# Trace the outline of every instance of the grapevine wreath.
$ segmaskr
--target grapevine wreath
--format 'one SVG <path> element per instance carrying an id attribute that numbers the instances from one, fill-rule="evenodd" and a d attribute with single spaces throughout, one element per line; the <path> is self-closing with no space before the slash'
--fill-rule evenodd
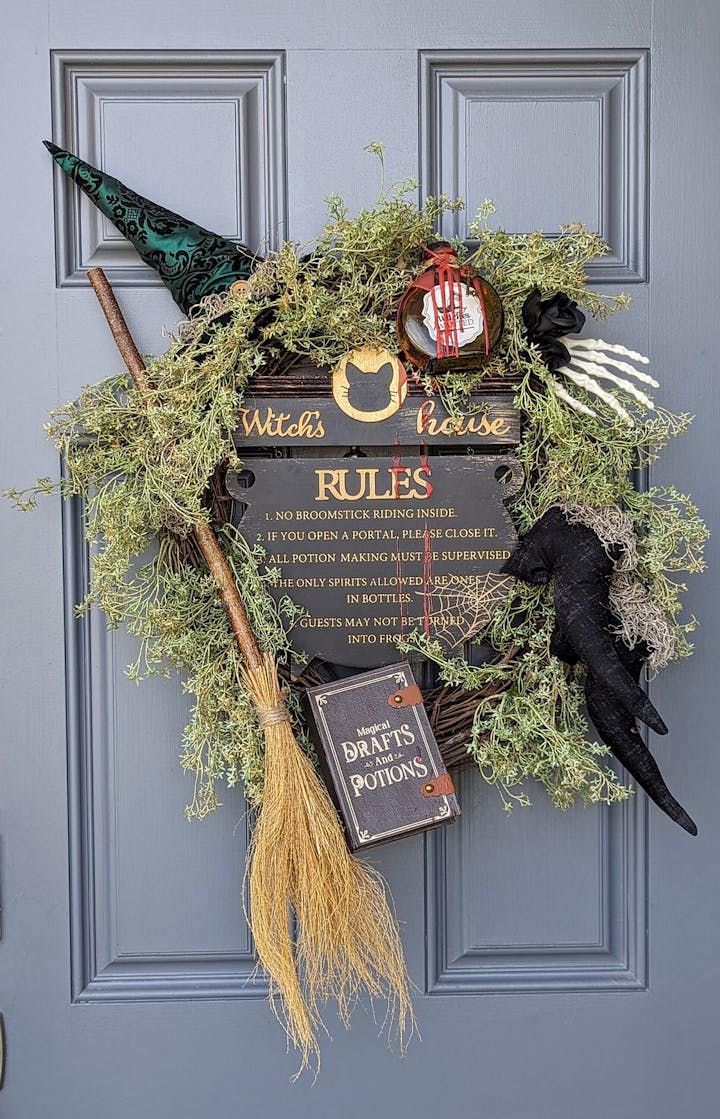
<path id="1" fill-rule="evenodd" d="M 80 611 L 98 604 L 112 626 L 125 625 L 140 645 L 129 677 L 179 672 L 194 700 L 181 761 L 196 779 L 188 816 L 201 818 L 218 805 L 217 785 L 241 782 L 257 817 L 251 853 L 249 914 L 256 945 L 291 1038 L 306 1061 L 316 1055 L 321 1002 L 334 995 L 344 1020 L 360 991 L 387 995 L 403 1029 L 412 1021 L 402 949 L 381 879 L 346 849 L 333 805 L 318 778 L 299 697 L 307 686 L 327 678 L 327 667 L 312 661 L 298 675 L 287 671 L 299 609 L 290 597 L 271 593 L 279 573 L 230 521 L 225 471 L 242 466 L 233 437 L 244 392 L 250 383 L 290 383 L 297 368 L 309 365 L 325 379 L 358 347 L 375 347 L 400 360 L 410 391 L 439 400 L 451 415 L 465 414 L 488 383 L 510 386 L 523 423 L 517 454 L 526 480 L 507 504 L 520 540 L 501 573 L 508 589 L 450 651 L 423 627 L 401 637 L 402 650 L 436 666 L 435 684 L 424 689 L 425 706 L 446 764 L 475 763 L 484 779 L 498 788 L 506 807 L 528 803 L 528 779 L 541 781 L 555 804 L 621 801 L 629 791 L 606 761 L 611 751 L 667 814 L 693 835 L 696 826 L 668 790 L 638 730 L 636 719 L 665 734 L 665 723 L 639 684 L 641 674 L 690 655 L 693 620 L 680 615 L 684 573 L 702 571 L 705 527 L 691 498 L 671 487 L 646 487 L 646 470 L 669 439 L 686 431 L 692 417 L 672 414 L 655 403 L 647 358 L 620 345 L 581 336 L 586 312 L 598 321 L 629 303 L 624 295 L 607 299 L 588 287 L 585 266 L 608 248 L 582 225 L 567 225 L 557 237 L 508 234 L 487 224 L 494 207 L 486 202 L 471 227 L 471 244 L 438 242 L 435 228 L 463 203 L 441 197 L 413 203 L 414 182 L 382 189 L 375 205 L 352 218 L 337 195 L 328 197 L 329 222 L 312 246 L 285 245 L 263 258 L 155 205 L 66 151 L 47 143 L 54 159 L 159 272 L 186 318 L 164 355 L 143 361 L 133 346 L 103 274 L 91 276 L 129 370 L 99 382 L 53 414 L 46 430 L 63 457 L 62 497 L 83 497 L 92 558 L 91 590 Z M 47 477 L 30 490 L 10 494 L 25 509 L 57 486 Z M 403 308 L 423 302 L 432 347 Z"/>

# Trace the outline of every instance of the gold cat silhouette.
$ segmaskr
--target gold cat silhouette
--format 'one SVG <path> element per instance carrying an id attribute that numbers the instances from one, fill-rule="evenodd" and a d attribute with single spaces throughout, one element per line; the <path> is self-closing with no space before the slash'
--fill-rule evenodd
<path id="1" fill-rule="evenodd" d="M 386 349 L 368 345 L 356 349 L 345 354 L 334 370 L 332 380 L 333 397 L 341 411 L 357 421 L 375 423 L 391 417 L 402 407 L 407 395 L 407 374 L 399 358 Z"/>

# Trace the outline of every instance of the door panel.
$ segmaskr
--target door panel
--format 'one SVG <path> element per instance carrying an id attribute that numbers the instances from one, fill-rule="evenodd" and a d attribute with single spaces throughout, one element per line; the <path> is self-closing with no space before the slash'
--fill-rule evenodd
<path id="1" fill-rule="evenodd" d="M 187 780 L 178 785 L 178 749 L 190 705 L 177 680 L 146 680 L 141 687 L 130 682 L 123 669 L 138 655 L 130 638 L 120 631 L 108 632 L 100 615 L 74 619 L 71 606 L 87 593 L 88 551 L 83 538 L 80 501 L 65 509 L 63 540 L 66 587 L 69 685 L 68 700 L 69 880 L 71 900 L 71 988 L 74 1001 L 254 996 L 267 991 L 263 978 L 254 976 L 254 957 L 243 909 L 243 870 L 249 824 L 239 788 L 224 794 L 224 808 L 204 821 L 207 827 L 190 825 L 181 810 L 168 812 L 169 788 L 191 798 L 192 790 Z"/>
<path id="2" fill-rule="evenodd" d="M 445 234 L 469 239 L 468 223 L 485 197 L 493 199 L 499 208 L 493 221 L 513 233 L 539 228 L 553 236 L 567 222 L 581 221 L 607 241 L 612 251 L 591 265 L 588 273 L 599 282 L 635 283 L 646 280 L 648 201 L 648 51 L 617 48 L 580 50 L 420 51 L 420 88 L 421 180 L 426 193 L 465 198 L 466 210 L 445 216 Z"/>
<path id="3" fill-rule="evenodd" d="M 496 1119 L 670 1119 L 691 1100 L 699 1114 L 712 1114 L 714 1011 L 719 978 L 713 939 L 719 922 L 715 869 L 720 845 L 714 796 L 720 774 L 712 715 L 712 645 L 718 607 L 714 573 L 691 586 L 690 608 L 703 617 L 693 661 L 665 672 L 652 687 L 672 733 L 653 745 L 669 783 L 700 823 L 693 843 L 637 796 L 623 806 L 556 811 L 538 787 L 531 807 L 505 816 L 496 793 L 469 770 L 459 778 L 463 817 L 444 833 L 402 840 L 371 854 L 390 882 L 415 983 L 420 1031 L 403 1061 L 380 1041 L 371 1014 L 357 1013 L 350 1034 L 333 1027 L 319 1080 L 289 1083 L 297 1064 L 267 1006 L 241 904 L 247 821 L 240 789 L 223 792 L 223 808 L 201 823 L 188 823 L 182 812 L 193 791 L 177 760 L 188 701 L 175 681 L 130 682 L 122 671 L 134 648 L 124 633 L 107 634 L 100 616 L 77 622 L 71 608 L 85 593 L 88 560 L 78 508 L 48 501 L 30 518 L 0 506 L 4 536 L 3 776 L 0 818 L 3 938 L 0 942 L 0 1003 L 9 1039 L 0 1112 L 9 1119 L 181 1118 L 199 1113 L 273 1119 L 291 1108 L 300 1117 L 478 1114 Z M 651 353 L 663 403 L 698 413 L 692 432 L 660 460 L 651 480 L 693 490 L 712 525 L 715 512 L 717 386 L 713 341 L 714 262 L 704 246 L 717 243 L 718 156 L 703 127 L 717 103 L 718 12 L 708 0 L 674 7 L 668 0 L 579 5 L 508 0 L 483 5 L 361 2 L 331 5 L 283 0 L 199 9 L 185 0 L 99 2 L 83 12 L 68 0 L 30 0 L 10 13 L 4 149 L 17 155 L 4 172 L 6 261 L 0 303 L 6 394 L 0 465 L 3 486 L 60 469 L 39 428 L 48 410 L 119 364 L 84 273 L 91 263 L 107 268 L 142 352 L 158 352 L 180 315 L 158 279 L 52 166 L 39 141 L 49 135 L 147 194 L 204 224 L 263 248 L 318 233 L 328 192 L 339 191 L 353 208 L 373 203 L 378 169 L 362 148 L 376 138 L 386 143 L 386 180 L 418 176 L 421 193 L 464 194 L 472 211 L 486 195 L 497 202 L 496 222 L 514 231 L 542 227 L 552 236 L 562 221 L 584 220 L 608 239 L 613 252 L 593 267 L 593 280 L 610 294 L 629 287 L 633 309 L 602 326 L 602 336 Z M 449 218 L 445 232 L 465 235 L 467 214 Z"/>
<path id="4" fill-rule="evenodd" d="M 74 152 L 81 151 L 93 166 L 120 166 L 127 182 L 143 196 L 160 200 L 170 210 L 193 217 L 200 199 L 205 199 L 202 223 L 222 236 L 259 246 L 277 247 L 286 218 L 285 176 L 284 55 L 283 51 L 75 51 L 51 51 L 54 142 Z M 114 286 L 162 287 L 161 280 L 103 214 L 56 167 L 57 286 L 86 286 L 85 273 L 88 267 L 101 266 Z M 208 191 L 208 169 L 214 189 Z"/>
<path id="5" fill-rule="evenodd" d="M 580 805 L 560 814 L 537 796 L 532 810 L 517 809 L 508 821 L 497 795 L 489 797 L 479 774 L 469 769 L 461 772 L 457 787 L 463 808 L 462 826 L 428 839 L 427 912 L 427 989 L 430 994 L 535 991 L 644 989 L 646 982 L 646 804 L 638 797 L 623 805 L 595 810 Z"/>

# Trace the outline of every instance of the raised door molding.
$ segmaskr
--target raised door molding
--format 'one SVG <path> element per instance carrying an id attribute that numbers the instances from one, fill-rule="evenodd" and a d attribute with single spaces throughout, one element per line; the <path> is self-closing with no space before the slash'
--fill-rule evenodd
<path id="1" fill-rule="evenodd" d="M 467 210 L 446 216 L 442 234 L 469 240 L 468 222 L 487 196 L 498 206 L 491 222 L 516 233 L 541 228 L 552 237 L 564 222 L 583 221 L 607 241 L 612 251 L 588 268 L 594 282 L 627 284 L 646 281 L 648 272 L 648 146 L 649 52 L 644 49 L 608 49 L 602 50 L 474 51 L 421 51 L 419 56 L 420 140 L 420 180 L 422 197 L 441 194 L 466 199 Z"/>
<path id="2" fill-rule="evenodd" d="M 469 766 L 460 771 L 456 784 L 464 813 L 456 823 L 426 836 L 426 992 L 433 995 L 544 991 L 645 990 L 647 983 L 647 801 L 642 792 L 614 806 L 580 806 L 575 819 L 544 803 L 546 795 L 538 785 L 532 789 L 535 807 L 515 809 L 513 819 L 486 823 L 488 799 L 500 796 L 495 790 L 484 788 L 480 776 Z M 496 909 L 499 905 L 504 911 L 498 919 Z M 535 824 L 531 814 L 541 814 Z"/>

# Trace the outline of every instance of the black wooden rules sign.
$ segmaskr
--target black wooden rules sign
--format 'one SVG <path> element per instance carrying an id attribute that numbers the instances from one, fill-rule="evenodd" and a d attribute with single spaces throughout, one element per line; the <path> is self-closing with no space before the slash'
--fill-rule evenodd
<path id="1" fill-rule="evenodd" d="M 246 399 L 236 439 L 239 453 L 252 448 L 245 472 L 228 472 L 228 491 L 242 505 L 241 530 L 249 542 L 259 542 L 280 574 L 273 594 L 289 597 L 305 611 L 293 633 L 293 647 L 333 663 L 368 668 L 399 660 L 395 638 L 418 630 L 452 652 L 482 629 L 513 581 L 498 570 L 515 545 L 516 536 L 504 503 L 522 484 L 522 469 L 508 450 L 519 439 L 519 420 L 508 393 L 475 398 L 465 416 L 450 416 L 438 399 L 395 392 L 395 404 L 388 413 L 388 394 L 393 381 L 391 368 L 373 396 L 373 379 L 349 397 L 347 372 L 334 397 L 262 397 Z M 293 457 L 269 457 L 261 451 L 269 447 L 293 447 Z"/>

